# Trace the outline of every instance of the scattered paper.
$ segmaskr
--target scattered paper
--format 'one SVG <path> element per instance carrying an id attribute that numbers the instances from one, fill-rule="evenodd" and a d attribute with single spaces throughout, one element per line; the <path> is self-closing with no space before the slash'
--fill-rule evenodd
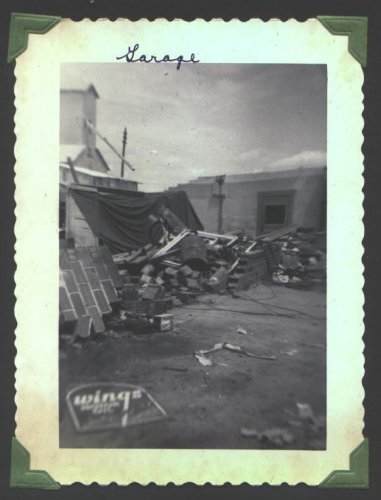
<path id="1" fill-rule="evenodd" d="M 315 419 L 314 416 L 312 409 L 310 405 L 305 403 L 298 403 L 297 401 L 296 406 L 297 404 L 298 413 L 299 417 L 304 420 L 311 420 L 313 423 Z"/>
<path id="2" fill-rule="evenodd" d="M 281 446 L 285 445 L 290 444 L 294 441 L 294 437 L 288 430 L 279 428 L 273 428 L 266 430 L 263 432 L 259 432 L 255 429 L 251 429 L 242 427 L 241 430 L 241 435 L 244 437 L 253 438 L 257 438 L 259 441 L 264 442 L 268 441 L 277 446 Z"/>
<path id="3" fill-rule="evenodd" d="M 255 429 L 241 428 L 241 435 L 244 437 L 255 437 L 259 438 L 260 437 L 258 433 Z"/>
<path id="4" fill-rule="evenodd" d="M 271 355 L 263 355 L 252 352 L 247 351 L 245 350 L 240 346 L 233 345 L 229 343 L 224 343 L 223 346 L 224 348 L 232 351 L 235 352 L 241 353 L 249 357 L 254 357 L 260 359 L 271 360 L 275 360 L 277 356 Z"/>
<path id="5" fill-rule="evenodd" d="M 201 365 L 206 366 L 212 366 L 212 361 L 204 356 L 203 354 L 199 354 L 195 353 L 194 355 L 197 360 L 198 360 Z"/>
<path id="6" fill-rule="evenodd" d="M 296 349 L 292 349 L 288 351 L 280 351 L 281 354 L 289 356 L 292 356 L 298 353 L 299 351 Z"/>
<path id="7" fill-rule="evenodd" d="M 222 349 L 226 349 L 230 351 L 236 352 L 250 357 L 267 360 L 275 360 L 277 356 L 271 355 L 263 355 L 251 352 L 244 350 L 241 346 L 235 345 L 225 342 L 223 343 L 218 343 L 214 345 L 212 349 L 206 350 L 200 350 L 195 352 L 194 355 L 203 366 L 210 366 L 213 364 L 210 359 L 205 357 L 205 355 Z"/>
<path id="8" fill-rule="evenodd" d="M 239 326 L 238 326 L 237 330 L 237 334 L 247 335 L 248 334 L 247 330 L 246 330 L 243 328 Z"/>

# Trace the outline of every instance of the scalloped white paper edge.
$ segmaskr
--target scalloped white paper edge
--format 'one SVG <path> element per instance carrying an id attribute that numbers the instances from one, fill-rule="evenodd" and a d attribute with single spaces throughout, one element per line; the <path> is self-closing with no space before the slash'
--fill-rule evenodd
<path id="1" fill-rule="evenodd" d="M 65 19 L 45 35 L 29 35 L 28 50 L 17 58 L 15 91 L 16 173 L 16 309 L 16 391 L 16 437 L 31 453 L 31 469 L 45 470 L 62 485 L 74 482 L 107 484 L 114 481 L 122 485 L 131 483 L 182 484 L 186 482 L 221 484 L 304 483 L 316 486 L 334 470 L 348 470 L 350 452 L 362 441 L 364 392 L 362 382 L 364 372 L 363 345 L 363 269 L 362 262 L 363 215 L 362 96 L 363 73 L 359 64 L 347 51 L 347 36 L 332 36 L 315 18 L 305 22 L 272 20 L 265 22 L 258 20 L 225 22 L 221 20 L 184 22 L 163 20 L 132 22 L 124 19 L 73 22 Z M 327 393 L 327 451 L 233 450 L 60 449 L 58 442 L 58 275 L 59 87 L 61 62 L 111 62 L 137 40 L 146 53 L 195 53 L 203 63 L 295 63 L 328 64 L 328 226 Z"/>

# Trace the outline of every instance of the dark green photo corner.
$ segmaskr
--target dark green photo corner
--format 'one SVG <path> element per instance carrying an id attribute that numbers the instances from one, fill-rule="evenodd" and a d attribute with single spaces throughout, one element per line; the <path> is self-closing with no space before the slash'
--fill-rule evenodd
<path id="1" fill-rule="evenodd" d="M 350 470 L 337 470 L 332 472 L 328 476 L 319 486 L 321 488 L 369 488 L 369 443 L 366 437 L 359 446 L 354 449 L 350 455 Z"/>
<path id="2" fill-rule="evenodd" d="M 30 470 L 30 454 L 27 449 L 23 447 L 16 437 L 12 438 L 11 451 L 10 487 L 47 489 L 59 489 L 60 486 L 47 472 L 38 470 Z"/>
<path id="3" fill-rule="evenodd" d="M 23 52 L 27 49 L 28 43 L 28 37 L 29 33 L 39 34 L 43 34 L 47 32 L 61 21 L 61 17 L 44 15 L 40 15 L 20 13 L 11 13 L 10 28 L 7 59 L 8 63 L 14 60 Z"/>
<path id="4" fill-rule="evenodd" d="M 43 34 L 47 32 L 61 21 L 61 17 L 54 16 L 17 13 L 12 13 L 11 18 L 7 61 L 10 62 L 27 49 L 29 33 Z M 317 18 L 332 34 L 348 36 L 348 50 L 362 66 L 366 67 L 367 57 L 367 18 L 361 17 L 317 16 Z M 47 489 L 59 489 L 60 485 L 45 471 L 30 470 L 30 453 L 13 437 L 11 451 L 11 462 L 10 487 L 17 487 Z M 367 438 L 352 452 L 349 459 L 351 469 L 334 471 L 318 486 L 322 488 L 368 488 L 369 452 L 369 444 Z"/>
<path id="5" fill-rule="evenodd" d="M 336 16 L 317 16 L 317 18 L 329 32 L 335 35 L 348 36 L 348 50 L 355 59 L 359 62 L 362 67 L 366 67 L 367 61 L 367 27 L 368 21 L 366 17 L 342 16 L 344 17 Z"/>

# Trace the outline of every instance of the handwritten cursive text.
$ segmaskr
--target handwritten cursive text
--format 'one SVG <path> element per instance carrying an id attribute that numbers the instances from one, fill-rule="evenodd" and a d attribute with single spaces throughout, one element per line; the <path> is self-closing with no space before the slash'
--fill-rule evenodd
<path id="1" fill-rule="evenodd" d="M 129 47 L 127 53 L 123 55 L 115 58 L 118 60 L 125 59 L 129 63 L 140 62 L 144 62 L 148 63 L 153 62 L 159 63 L 164 62 L 173 62 L 177 61 L 176 69 L 180 71 L 181 63 L 197 63 L 201 61 L 195 59 L 195 54 L 191 53 L 189 59 L 185 59 L 183 55 L 180 55 L 176 57 L 172 57 L 169 55 L 164 55 L 161 59 L 154 55 L 146 56 L 148 55 L 142 54 L 140 57 L 135 54 L 139 48 L 139 44 L 137 42 L 133 48 Z"/>

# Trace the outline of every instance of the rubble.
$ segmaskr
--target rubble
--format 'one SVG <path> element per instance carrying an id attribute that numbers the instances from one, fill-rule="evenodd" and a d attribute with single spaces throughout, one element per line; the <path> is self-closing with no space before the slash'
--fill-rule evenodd
<path id="1" fill-rule="evenodd" d="M 269 274 L 268 263 L 264 248 L 269 244 L 256 242 L 243 236 L 220 235 L 203 231 L 192 232 L 187 229 L 183 229 L 180 234 L 176 235 L 161 247 L 151 247 L 115 255 L 113 259 L 120 273 L 129 274 L 131 282 L 144 286 L 154 283 L 162 287 L 167 295 L 188 303 L 188 296 L 206 292 L 219 293 L 247 288 Z M 267 250 L 267 254 L 277 252 L 275 250 Z M 141 260 L 144 255 L 144 261 Z"/>
<path id="2" fill-rule="evenodd" d="M 116 322 L 139 317 L 151 319 L 155 316 L 165 314 L 172 307 L 195 302 L 198 296 L 207 293 L 229 293 L 234 296 L 237 292 L 261 281 L 270 279 L 273 284 L 309 289 L 316 282 L 325 282 L 325 267 L 324 234 L 293 226 L 253 238 L 242 235 L 229 235 L 190 230 L 174 217 L 169 209 L 163 207 L 160 220 L 154 222 L 159 225 L 164 218 L 168 223 L 162 237 L 142 247 L 111 256 L 106 246 L 70 249 L 63 250 L 61 255 L 60 308 L 60 325 L 75 324 L 74 335 L 86 338 L 93 332 L 98 333 L 104 332 L 110 320 Z M 113 314 L 120 309 L 129 317 L 122 320 Z M 238 328 L 237 333 L 245 335 L 246 331 Z M 157 319 L 154 326 L 161 330 Z"/>
<path id="3" fill-rule="evenodd" d="M 280 261 L 274 271 L 272 277 L 272 283 L 289 287 L 304 289 L 312 288 L 315 282 L 325 283 L 326 279 L 325 233 L 306 228 L 297 228 L 289 234 L 284 234 L 274 241 L 280 247 Z"/>
<path id="4" fill-rule="evenodd" d="M 185 292 L 197 295 L 205 292 L 218 293 L 233 292 L 244 289 L 270 276 L 274 284 L 308 289 L 313 281 L 325 281 L 325 260 L 324 245 L 321 245 L 322 234 L 293 226 L 280 230 L 252 239 L 242 235 L 227 235 L 197 231 L 193 232 L 185 227 L 160 247 L 146 247 L 123 254 L 115 255 L 114 260 L 121 272 L 128 272 L 143 285 L 153 281 L 164 288 L 167 293 L 188 304 Z M 142 267 L 136 266 L 144 254 L 146 258 Z"/>

